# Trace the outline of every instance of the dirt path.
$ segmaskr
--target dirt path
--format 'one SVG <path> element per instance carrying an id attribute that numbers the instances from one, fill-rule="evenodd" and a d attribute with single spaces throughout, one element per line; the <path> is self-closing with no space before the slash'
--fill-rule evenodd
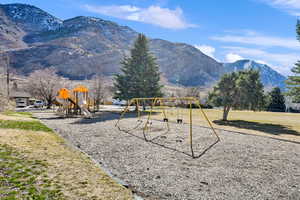
<path id="1" fill-rule="evenodd" d="M 171 132 L 165 133 L 165 123 L 153 121 L 153 133 L 149 133 L 147 137 L 153 141 L 148 143 L 143 140 L 140 127 L 128 133 L 119 130 L 114 126 L 118 118 L 118 114 L 103 113 L 96 118 L 90 119 L 73 118 L 69 119 L 60 119 L 50 113 L 36 113 L 35 116 L 39 117 L 44 123 L 58 132 L 66 139 L 94 158 L 101 165 L 110 171 L 112 175 L 124 181 L 136 192 L 147 199 L 237 199 L 300 199 L 300 145 L 295 143 L 281 141 L 257 136 L 245 135 L 224 131 L 219 132 L 221 140 L 198 159 L 191 159 L 190 155 L 188 132 L 188 125 L 171 125 Z M 197 156 L 216 141 L 209 129 L 194 126 L 194 149 Z M 136 118 L 127 118 L 119 124 L 127 130 L 136 126 Z"/>

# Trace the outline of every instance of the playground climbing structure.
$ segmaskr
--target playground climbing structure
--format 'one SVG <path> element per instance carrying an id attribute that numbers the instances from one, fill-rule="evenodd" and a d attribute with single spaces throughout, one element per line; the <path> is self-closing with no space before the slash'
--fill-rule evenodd
<path id="1" fill-rule="evenodd" d="M 79 85 L 71 91 L 65 88 L 60 89 L 56 98 L 56 100 L 59 104 L 59 107 L 57 111 L 60 114 L 64 115 L 64 116 L 81 115 L 81 114 L 88 118 L 92 116 L 90 110 L 89 112 L 90 100 L 88 96 L 89 91 L 85 86 Z"/>

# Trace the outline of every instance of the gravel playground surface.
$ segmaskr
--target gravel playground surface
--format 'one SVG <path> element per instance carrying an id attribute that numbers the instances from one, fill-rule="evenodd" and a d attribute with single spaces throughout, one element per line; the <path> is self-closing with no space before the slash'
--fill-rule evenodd
<path id="1" fill-rule="evenodd" d="M 192 159 L 189 143 L 189 125 L 170 123 L 171 131 L 167 132 L 166 123 L 156 121 L 152 122 L 151 132 L 146 133 L 149 143 L 144 140 L 141 127 L 135 118 L 126 118 L 120 122 L 121 132 L 115 125 L 119 115 L 107 112 L 99 113 L 92 119 L 71 118 L 63 119 L 59 118 L 52 113 L 34 113 L 42 121 L 72 144 L 88 154 L 115 177 L 125 182 L 132 190 L 145 199 L 170 199 L 174 200 L 193 199 L 230 199 L 234 200 L 247 199 L 283 199 L 300 200 L 300 144 L 282 141 L 264 137 L 241 134 L 218 130 L 221 141 L 214 145 L 216 138 L 209 129 L 193 125 L 193 139 L 195 155 L 201 157 Z"/>

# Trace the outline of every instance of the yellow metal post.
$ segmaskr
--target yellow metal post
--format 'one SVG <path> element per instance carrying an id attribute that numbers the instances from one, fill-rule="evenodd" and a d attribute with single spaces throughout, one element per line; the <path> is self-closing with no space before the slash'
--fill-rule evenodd
<path id="1" fill-rule="evenodd" d="M 162 104 L 162 106 L 164 118 L 169 120 L 167 117 L 165 110 L 164 103 L 163 104 L 163 99 L 160 100 Z M 168 132 L 170 130 L 169 126 L 169 122 L 167 120 L 166 124 L 167 123 Z"/>
<path id="2" fill-rule="evenodd" d="M 216 136 L 219 142 L 220 140 L 220 138 L 213 126 L 211 122 L 204 111 L 203 110 L 201 106 L 199 101 L 197 99 L 196 104 L 199 106 L 200 110 L 200 111 L 208 123 L 210 127 L 213 131 L 213 132 Z"/>
<path id="3" fill-rule="evenodd" d="M 122 119 L 126 112 L 128 112 L 129 108 L 135 100 L 136 99 L 132 99 L 132 101 L 131 99 L 122 113 L 121 113 L 120 117 L 115 125 L 116 126 L 118 126 L 119 123 L 121 119 Z"/>
<path id="4" fill-rule="evenodd" d="M 192 103 L 193 102 L 189 101 L 190 107 L 189 105 L 190 111 L 190 150 L 191 148 L 192 157 L 194 158 L 193 142 L 193 134 L 192 130 L 193 132 L 192 123 Z"/>
<path id="5" fill-rule="evenodd" d="M 141 118 L 140 113 L 139 104 L 139 100 L 136 100 L 137 108 L 137 110 L 138 114 L 137 112 L 138 116 L 138 120 L 140 120 L 140 116 Z"/>
<path id="6" fill-rule="evenodd" d="M 155 105 L 157 99 L 155 97 L 154 100 L 152 102 L 150 112 L 148 116 L 148 118 L 146 122 L 143 130 L 143 134 L 146 141 L 148 141 L 147 137 L 146 139 L 146 134 L 145 133 L 148 129 L 148 124 L 151 118 L 152 113 L 153 109 L 153 105 Z"/>

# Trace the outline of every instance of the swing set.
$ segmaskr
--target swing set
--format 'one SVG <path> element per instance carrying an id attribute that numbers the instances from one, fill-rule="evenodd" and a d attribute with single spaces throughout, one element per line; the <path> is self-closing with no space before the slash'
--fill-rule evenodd
<path id="1" fill-rule="evenodd" d="M 216 143 L 220 141 L 220 138 L 213 126 L 211 122 L 204 111 L 201 107 L 199 100 L 193 97 L 179 97 L 157 98 L 134 98 L 129 101 L 125 109 L 121 114 L 119 119 L 115 125 L 121 131 L 129 132 L 134 130 L 142 126 L 143 133 L 143 137 L 147 142 L 152 141 L 147 138 L 147 132 L 151 132 L 151 128 L 153 119 L 153 115 L 158 111 L 163 114 L 162 120 L 157 120 L 163 122 L 167 128 L 167 132 L 170 131 L 170 124 L 174 123 L 181 124 L 189 124 L 189 142 L 191 154 L 192 158 L 197 158 L 194 153 L 193 144 L 193 107 L 195 106 L 200 109 L 196 109 L 204 118 L 207 122 L 210 128 L 217 139 Z M 125 130 L 120 127 L 120 121 L 125 118 L 125 114 L 131 112 L 130 108 L 133 106 L 135 106 L 136 115 L 137 119 L 137 125 L 130 129 Z M 180 106 L 187 106 L 189 116 L 186 123 L 184 123 L 184 119 L 182 109 L 177 108 Z M 172 122 L 171 116 L 176 116 L 176 120 Z M 142 115 L 147 115 L 145 120 L 142 119 Z M 141 111 L 140 107 L 143 107 L 143 111 Z M 145 108 L 150 108 L 148 110 Z"/>

